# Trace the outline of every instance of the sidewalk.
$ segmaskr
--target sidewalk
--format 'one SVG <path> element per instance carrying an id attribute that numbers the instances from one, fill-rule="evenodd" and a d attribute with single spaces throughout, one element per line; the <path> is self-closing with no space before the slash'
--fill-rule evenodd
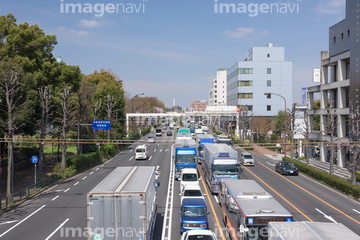
<path id="1" fill-rule="evenodd" d="M 250 152 L 253 152 L 251 153 L 261 154 L 266 156 L 275 160 L 281 161 L 284 156 L 284 154 L 278 154 L 270 150 L 260 146 L 253 144 L 254 150 Z M 328 162 L 321 162 L 319 159 L 311 158 L 309 160 L 309 165 L 317 169 L 318 170 L 329 173 L 330 169 L 330 163 Z M 340 168 L 335 165 L 334 166 L 334 175 L 340 178 L 345 180 L 349 180 L 351 176 L 351 174 L 347 168 Z M 297 160 L 304 163 L 305 163 L 305 160 Z M 290 153 L 287 153 L 287 156 L 290 157 Z M 359 181 L 357 184 L 360 185 Z"/>

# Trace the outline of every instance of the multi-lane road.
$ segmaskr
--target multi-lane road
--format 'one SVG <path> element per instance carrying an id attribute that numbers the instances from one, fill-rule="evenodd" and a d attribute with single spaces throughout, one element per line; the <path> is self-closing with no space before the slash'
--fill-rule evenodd
<path id="1" fill-rule="evenodd" d="M 158 166 L 160 186 L 158 190 L 158 211 L 155 229 L 154 239 L 180 239 L 180 217 L 178 213 L 180 209 L 179 182 L 172 179 L 173 175 L 170 172 L 173 154 L 172 147 L 174 136 L 156 137 L 156 143 L 148 145 L 150 157 L 146 160 L 135 160 L 134 151 L 138 144 L 132 145 L 105 163 L 75 176 L 52 187 L 23 203 L 1 217 L 0 224 L 0 239 L 28 239 L 33 240 L 46 239 L 86 239 L 87 234 L 86 223 L 86 194 L 92 189 L 116 167 L 127 166 Z M 255 167 L 246 167 L 240 178 L 255 180 L 290 212 L 294 215 L 295 220 L 300 221 L 333 222 L 342 223 L 360 236 L 360 206 L 359 202 L 301 174 L 297 176 L 282 176 L 274 171 L 275 160 L 270 159 L 262 155 L 255 155 Z M 222 220 L 221 209 L 217 197 L 212 195 L 202 179 L 200 184 L 204 193 L 208 209 L 212 213 L 208 216 L 211 229 L 216 233 L 219 239 L 228 239 Z M 150 135 L 156 135 L 152 131 Z M 201 174 L 201 165 L 199 165 Z"/>

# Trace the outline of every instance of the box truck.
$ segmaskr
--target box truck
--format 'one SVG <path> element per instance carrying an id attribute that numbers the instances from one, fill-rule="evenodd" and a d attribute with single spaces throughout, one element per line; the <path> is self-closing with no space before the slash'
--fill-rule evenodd
<path id="1" fill-rule="evenodd" d="M 155 167 L 147 166 L 137 166 L 133 167 L 118 167 L 113 171 L 93 189 L 87 195 L 87 218 L 88 240 L 98 239 L 129 240 L 139 239 L 146 240 L 152 239 L 157 212 L 157 189 L 158 183 L 155 174 Z"/>

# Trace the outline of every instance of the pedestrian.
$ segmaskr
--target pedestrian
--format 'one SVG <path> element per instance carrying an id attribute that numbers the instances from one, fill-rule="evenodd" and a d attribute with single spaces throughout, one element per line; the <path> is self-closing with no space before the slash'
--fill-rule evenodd
<path id="1" fill-rule="evenodd" d="M 281 153 L 281 147 L 278 148 L 278 153 Z"/>
<path id="2" fill-rule="evenodd" d="M 296 152 L 295 155 L 295 159 L 299 158 L 298 157 L 298 152 Z"/>

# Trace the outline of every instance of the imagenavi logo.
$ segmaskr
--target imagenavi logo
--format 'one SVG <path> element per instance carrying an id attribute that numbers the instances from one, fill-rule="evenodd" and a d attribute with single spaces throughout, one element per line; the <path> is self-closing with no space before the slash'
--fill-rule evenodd
<path id="1" fill-rule="evenodd" d="M 227 13 L 236 14 L 234 13 L 242 14 L 246 14 L 251 17 L 256 17 L 261 13 L 266 14 L 270 13 L 270 14 L 274 13 L 278 14 L 295 13 L 299 13 L 299 4 L 302 0 L 298 0 L 291 2 L 283 3 L 277 2 L 279 3 L 234 3 L 224 2 L 227 0 L 214 0 L 214 13 Z"/>
<path id="2" fill-rule="evenodd" d="M 143 0 L 139 3 L 134 3 L 130 2 L 126 3 L 125 2 L 119 3 L 80 3 L 68 2 L 65 0 L 60 0 L 60 13 L 65 13 L 70 14 L 68 13 L 87 14 L 93 14 L 97 17 L 101 17 L 106 13 L 114 14 L 112 13 L 121 14 L 128 14 L 145 13 L 145 4 L 148 0 Z"/>

